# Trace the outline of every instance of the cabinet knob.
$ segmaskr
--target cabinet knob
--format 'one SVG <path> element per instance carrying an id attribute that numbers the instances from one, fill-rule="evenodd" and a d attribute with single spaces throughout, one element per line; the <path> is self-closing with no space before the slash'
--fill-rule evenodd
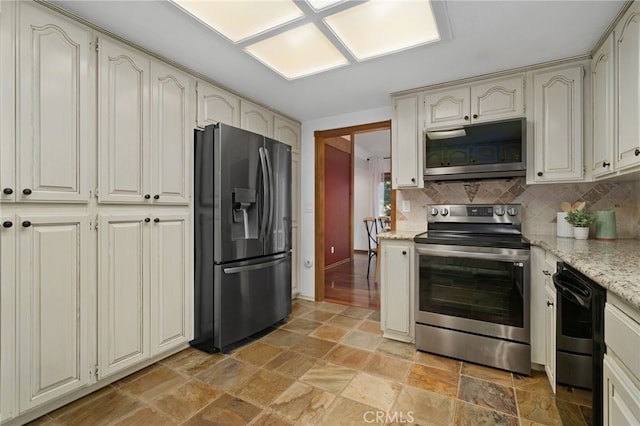
<path id="1" fill-rule="evenodd" d="M 411 178 L 411 182 L 414 183 L 416 182 L 416 179 L 415 178 Z"/>
<path id="2" fill-rule="evenodd" d="M 8 187 L 3 189 L 3 193 L 7 195 L 11 195 L 13 193 L 13 189 Z"/>
<path id="3" fill-rule="evenodd" d="M 640 156 L 640 148 L 636 148 L 634 153 L 636 157 L 637 156 Z"/>
<path id="4" fill-rule="evenodd" d="M 150 199 L 151 198 L 150 194 L 145 194 L 144 197 L 146 199 Z"/>
<path id="5" fill-rule="evenodd" d="M 156 200 L 157 200 L 161 197 L 160 196 L 159 194 L 155 194 L 153 198 Z"/>
<path id="6" fill-rule="evenodd" d="M 402 253 L 404 255 L 408 254 L 407 253 L 407 252 L 403 250 Z"/>
<path id="7" fill-rule="evenodd" d="M 475 119 L 479 118 L 478 117 L 478 114 L 473 114 L 472 118 L 473 117 Z"/>
<path id="8" fill-rule="evenodd" d="M 464 116 L 464 120 L 469 120 L 469 116 Z"/>
<path id="9" fill-rule="evenodd" d="M 156 223 L 160 222 L 160 219 L 158 218 L 154 218 L 154 222 Z"/>
<path id="10" fill-rule="evenodd" d="M 11 228 L 13 225 L 14 224 L 10 221 L 6 221 L 2 223 L 2 226 L 6 228 Z"/>
<path id="11" fill-rule="evenodd" d="M 608 167 L 610 166 L 610 162 L 603 161 L 602 166 L 604 168 Z"/>
<path id="12" fill-rule="evenodd" d="M 28 195 L 32 194 L 32 190 L 28 188 L 24 188 L 26 189 L 22 189 L 24 190 L 22 191 L 24 195 Z"/>
<path id="13" fill-rule="evenodd" d="M 554 303 L 549 301 L 547 301 L 546 304 L 549 308 L 549 306 L 554 306 Z"/>
<path id="14" fill-rule="evenodd" d="M 538 177 L 543 176 L 543 172 L 537 172 L 537 176 L 540 176 Z"/>
<path id="15" fill-rule="evenodd" d="M 22 222 L 22 226 L 25 227 L 29 227 L 33 224 L 30 221 L 26 220 Z"/>
<path id="16" fill-rule="evenodd" d="M 147 223 L 149 223 L 151 219 L 147 217 L 148 218 L 146 218 L 143 220 Z"/>

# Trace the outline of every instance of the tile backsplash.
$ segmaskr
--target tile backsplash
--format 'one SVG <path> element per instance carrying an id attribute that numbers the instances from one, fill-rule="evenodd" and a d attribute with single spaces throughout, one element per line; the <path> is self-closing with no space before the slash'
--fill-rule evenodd
<path id="1" fill-rule="evenodd" d="M 563 201 L 573 202 L 585 200 L 587 209 L 594 211 L 601 210 L 615 210 L 616 214 L 618 238 L 627 238 L 640 239 L 640 182 L 607 182 L 527 185 L 524 178 L 463 182 L 426 182 L 424 189 L 405 189 L 396 192 L 397 219 L 396 228 L 400 231 L 419 231 L 426 230 L 426 222 L 427 206 L 431 204 L 523 204 L 523 233 L 528 234 L 556 235 L 556 212 L 561 211 L 560 206 Z M 410 201 L 410 212 L 402 212 L 400 208 L 405 200 Z"/>

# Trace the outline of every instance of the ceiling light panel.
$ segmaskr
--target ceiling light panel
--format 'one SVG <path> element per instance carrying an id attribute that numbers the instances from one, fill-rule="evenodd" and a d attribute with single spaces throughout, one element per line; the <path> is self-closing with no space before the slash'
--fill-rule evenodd
<path id="1" fill-rule="evenodd" d="M 293 0 L 249 0 L 245 1 L 183 0 L 172 0 L 188 12 L 232 41 L 237 43 L 248 38 L 283 25 L 304 16 L 302 10 L 296 6 Z"/>
<path id="2" fill-rule="evenodd" d="M 306 0 L 311 6 L 314 10 L 318 11 L 331 6 L 342 2 L 346 0 Z"/>
<path id="3" fill-rule="evenodd" d="M 309 23 L 246 47 L 245 50 L 269 67 L 288 79 L 295 79 L 342 66 L 348 64 L 347 60 L 338 50 L 320 31 L 314 24 Z"/>
<path id="4" fill-rule="evenodd" d="M 429 0 L 394 1 L 384 0 L 371 0 L 369 1 L 329 16 L 325 17 L 324 21 L 350 52 L 359 60 L 363 60 L 384 55 L 439 40 L 440 36 Z"/>

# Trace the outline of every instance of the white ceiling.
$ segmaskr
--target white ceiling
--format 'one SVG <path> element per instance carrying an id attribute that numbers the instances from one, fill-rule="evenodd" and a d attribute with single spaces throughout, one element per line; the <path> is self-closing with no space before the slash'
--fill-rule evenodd
<path id="1" fill-rule="evenodd" d="M 128 1 L 110 0 L 50 0 L 56 4 L 99 26 L 158 54 L 168 58 L 210 78 L 222 86 L 242 96 L 267 106 L 300 121 L 304 121 L 388 106 L 391 93 L 443 82 L 545 62 L 588 54 L 627 2 L 623 0 L 520 0 L 498 1 L 472 0 L 441 0 L 447 11 L 452 39 L 378 58 L 293 81 L 286 80 L 228 41 L 165 0 Z"/>

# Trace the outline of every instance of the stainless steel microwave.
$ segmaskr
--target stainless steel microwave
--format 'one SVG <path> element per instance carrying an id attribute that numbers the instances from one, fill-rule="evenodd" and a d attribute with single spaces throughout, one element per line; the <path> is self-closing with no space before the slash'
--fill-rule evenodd
<path id="1" fill-rule="evenodd" d="M 424 136 L 425 145 L 424 172 L 424 180 L 464 180 L 524 176 L 526 172 L 526 118 L 511 119 L 465 126 L 460 128 L 443 130 L 425 131 Z"/>

